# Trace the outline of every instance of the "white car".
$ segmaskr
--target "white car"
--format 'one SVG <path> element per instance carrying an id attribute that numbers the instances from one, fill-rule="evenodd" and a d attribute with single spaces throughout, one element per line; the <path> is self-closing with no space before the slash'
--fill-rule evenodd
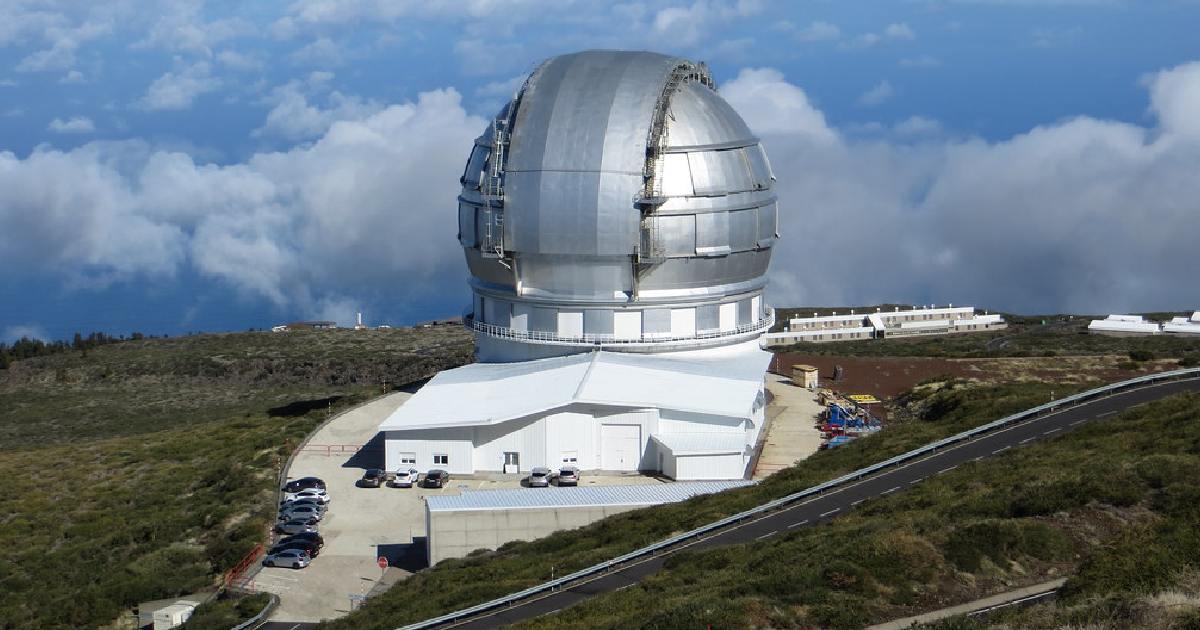
<path id="1" fill-rule="evenodd" d="M 406 470 L 397 470 L 391 483 L 392 487 L 405 488 L 411 488 L 417 486 L 419 474 L 418 469 L 410 469 Z"/>
<path id="2" fill-rule="evenodd" d="M 331 500 L 326 490 L 321 488 L 310 488 L 304 490 L 292 493 L 285 493 L 282 501 L 284 504 L 293 502 L 302 499 L 313 499 L 322 504 L 329 503 Z"/>

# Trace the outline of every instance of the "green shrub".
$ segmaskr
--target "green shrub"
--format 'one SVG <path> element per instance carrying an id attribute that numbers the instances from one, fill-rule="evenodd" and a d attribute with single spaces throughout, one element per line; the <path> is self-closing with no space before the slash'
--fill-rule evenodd
<path id="1" fill-rule="evenodd" d="M 1151 351 L 1140 349 L 1130 350 L 1128 354 L 1130 361 L 1143 362 L 1152 360 L 1155 358 L 1155 354 Z"/>
<path id="2" fill-rule="evenodd" d="M 1071 544 L 1065 535 L 1058 530 L 1038 522 L 1007 520 L 989 520 L 969 524 L 955 529 L 950 534 L 944 546 L 945 556 L 962 570 L 973 572 L 980 569 L 983 559 L 987 558 L 997 565 L 1025 555 L 1044 560 L 1056 560 L 1070 553 Z"/>

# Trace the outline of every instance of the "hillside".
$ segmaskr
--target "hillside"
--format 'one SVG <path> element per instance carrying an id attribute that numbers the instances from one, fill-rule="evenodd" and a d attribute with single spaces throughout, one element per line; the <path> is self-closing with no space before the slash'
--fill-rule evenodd
<path id="1" fill-rule="evenodd" d="M 1188 421 L 1200 415 L 1200 396 L 1182 396 L 1132 411 L 1118 418 L 964 467 L 904 492 L 871 502 L 829 524 L 777 536 L 763 543 L 675 555 L 663 571 L 641 584 L 525 624 L 535 628 L 702 627 L 857 627 L 1081 571 L 1069 587 L 1082 598 L 1125 592 L 1133 583 L 1169 588 L 1171 577 L 1123 576 L 1125 555 L 1141 544 L 1154 551 L 1148 571 L 1195 568 L 1196 556 L 1169 556 L 1171 546 L 1198 550 L 1195 534 L 1180 526 L 1196 516 L 1183 500 L 1200 491 L 1196 445 L 1200 443 L 1200 426 Z M 974 386 L 963 382 L 929 383 L 906 399 L 910 414 L 919 418 L 836 450 L 822 452 L 753 488 L 620 515 L 584 528 L 440 564 L 329 626 L 336 628 L 391 628 L 527 587 L 548 578 L 551 565 L 561 574 L 815 483 L 946 435 L 1045 400 L 1053 384 Z"/>
<path id="2" fill-rule="evenodd" d="M 383 331 L 318 331 L 286 334 L 244 333 L 126 341 L 89 350 L 21 360 L 0 371 L 0 475 L 9 482 L 0 499 L 0 628 L 82 628 L 107 626 L 127 607 L 148 599 L 171 597 L 206 587 L 263 537 L 273 515 L 275 482 L 280 465 L 295 445 L 327 416 L 390 389 L 408 384 L 471 359 L 470 336 L 459 326 Z"/>

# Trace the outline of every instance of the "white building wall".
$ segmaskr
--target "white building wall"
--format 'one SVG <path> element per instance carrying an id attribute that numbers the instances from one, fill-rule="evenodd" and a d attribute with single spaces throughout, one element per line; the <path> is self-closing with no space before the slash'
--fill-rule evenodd
<path id="1" fill-rule="evenodd" d="M 650 440 L 651 435 L 659 431 L 659 410 L 655 409 L 633 410 L 623 410 L 611 407 L 593 406 L 584 412 L 594 415 L 596 423 L 595 434 L 598 447 L 595 454 L 597 467 L 600 463 L 600 451 L 604 448 L 600 438 L 601 430 L 600 425 L 640 425 L 641 455 L 638 469 L 647 470 L 658 470 L 658 464 L 657 453 Z"/>
<path id="2" fill-rule="evenodd" d="M 385 434 L 385 469 L 396 470 L 400 465 L 400 453 L 410 452 L 415 453 L 417 462 L 415 467 L 424 472 L 433 468 L 441 468 L 457 474 L 470 474 L 475 472 L 473 453 L 472 428 L 446 428 L 405 431 L 390 431 Z M 448 465 L 434 464 L 433 454 L 445 454 L 449 456 Z"/>
<path id="3" fill-rule="evenodd" d="M 675 433 L 739 433 L 744 432 L 744 419 L 664 409 L 660 410 L 659 433 L 665 435 Z"/>
<path id="4" fill-rule="evenodd" d="M 544 413 L 528 417 L 496 424 L 476 427 L 474 437 L 474 468 L 479 471 L 502 471 L 505 452 L 520 452 L 520 469 L 523 473 L 534 467 L 546 465 L 544 447 L 546 428 Z"/>
<path id="5" fill-rule="evenodd" d="M 642 313 L 639 311 L 616 311 L 614 314 L 614 334 L 617 339 L 640 339 L 642 335 Z"/>
<path id="6" fill-rule="evenodd" d="M 681 455 L 673 457 L 675 473 L 672 477 L 678 481 L 692 480 L 739 479 L 743 477 L 745 467 L 743 454 L 727 454 Z"/>
<path id="7" fill-rule="evenodd" d="M 569 410 L 556 413 L 547 418 L 546 451 L 547 466 L 552 467 L 562 465 L 562 453 L 567 452 L 575 452 L 578 459 L 574 464 L 582 470 L 591 470 L 599 468 L 598 424 L 592 415 L 569 407 Z"/>

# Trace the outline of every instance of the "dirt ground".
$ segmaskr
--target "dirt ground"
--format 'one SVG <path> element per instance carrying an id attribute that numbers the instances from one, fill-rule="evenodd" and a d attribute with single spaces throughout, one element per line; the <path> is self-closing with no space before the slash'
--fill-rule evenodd
<path id="1" fill-rule="evenodd" d="M 844 394 L 870 394 L 886 402 L 909 390 L 918 383 L 935 377 L 946 376 L 987 382 L 1038 381 L 1077 384 L 1101 384 L 1130 378 L 1149 372 L 1172 368 L 1175 364 L 1169 361 L 1147 362 L 1139 370 L 1123 369 L 1117 365 L 1128 361 L 1128 357 L 1118 356 L 957 359 L 897 357 L 846 357 L 777 353 L 771 365 L 771 372 L 790 377 L 793 364 L 807 364 L 818 368 L 820 385 Z M 842 380 L 833 381 L 834 369 L 838 364 L 843 368 Z"/>

